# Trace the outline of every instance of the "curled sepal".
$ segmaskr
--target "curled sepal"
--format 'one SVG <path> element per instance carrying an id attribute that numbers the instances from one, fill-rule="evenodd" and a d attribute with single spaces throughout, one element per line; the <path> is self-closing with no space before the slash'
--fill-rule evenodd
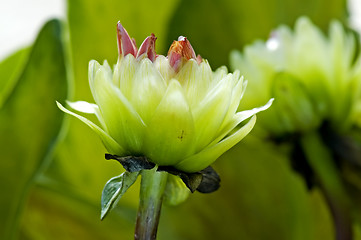
<path id="1" fill-rule="evenodd" d="M 201 171 L 200 172 L 202 175 L 202 180 L 200 184 L 197 188 L 197 191 L 203 193 L 210 193 L 215 191 L 219 189 L 221 180 L 219 176 L 215 170 L 210 166 L 209 166 Z"/>
<path id="2" fill-rule="evenodd" d="M 190 193 L 190 191 L 179 177 L 171 174 L 169 174 L 167 181 L 167 183 L 164 194 L 163 201 L 166 204 L 170 206 L 174 206 L 178 205 L 183 202 L 187 199 Z"/>
<path id="3" fill-rule="evenodd" d="M 112 178 L 105 184 L 102 194 L 101 199 L 101 220 L 103 220 L 108 213 L 114 208 L 120 199 L 124 194 L 133 184 L 136 180 L 139 174 L 139 172 L 125 172 L 120 175 Z"/>
<path id="4" fill-rule="evenodd" d="M 105 155 L 105 159 L 108 160 L 113 159 L 119 162 L 123 167 L 126 171 L 131 172 L 138 172 L 145 169 L 147 170 L 151 169 L 155 167 L 155 164 L 148 161 L 146 157 L 142 156 L 131 156 L 121 157 L 119 156 L 106 153 Z"/>
<path id="5" fill-rule="evenodd" d="M 183 171 L 181 171 L 172 167 L 164 166 L 159 166 L 157 171 L 165 171 L 173 175 L 178 176 L 182 180 L 185 185 L 192 193 L 196 191 L 203 193 L 210 193 L 216 191 L 220 186 L 220 178 L 219 176 L 214 169 L 210 166 L 209 166 L 202 170 L 197 172 L 192 173 L 188 173 Z"/>

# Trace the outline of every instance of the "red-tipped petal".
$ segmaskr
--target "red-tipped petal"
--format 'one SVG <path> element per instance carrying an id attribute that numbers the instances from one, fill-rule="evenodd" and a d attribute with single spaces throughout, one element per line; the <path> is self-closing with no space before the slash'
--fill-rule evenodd
<path id="1" fill-rule="evenodd" d="M 136 56 L 137 50 L 135 43 L 136 42 L 132 40 L 127 32 L 120 22 L 118 22 L 117 25 L 117 36 L 118 48 L 119 56 L 125 56 L 130 53 L 131 54 L 134 56 Z"/>
<path id="2" fill-rule="evenodd" d="M 147 54 L 147 56 L 152 62 L 155 60 L 156 56 L 155 47 L 155 43 L 156 39 L 157 39 L 153 33 L 152 32 L 151 36 L 147 37 L 143 42 L 139 49 L 138 53 L 137 54 L 137 58 L 144 54 Z"/>
<path id="3" fill-rule="evenodd" d="M 186 37 L 180 36 L 177 41 L 173 41 L 173 42 L 168 52 L 168 58 L 170 65 L 175 69 L 173 70 L 178 71 L 183 59 L 188 60 L 192 58 L 197 59 L 195 52 L 189 41 L 188 41 Z"/>

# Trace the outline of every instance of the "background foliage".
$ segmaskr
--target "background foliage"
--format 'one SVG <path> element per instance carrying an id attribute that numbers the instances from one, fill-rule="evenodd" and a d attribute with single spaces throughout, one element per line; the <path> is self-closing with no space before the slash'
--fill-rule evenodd
<path id="1" fill-rule="evenodd" d="M 80 121 L 66 117 L 56 108 L 55 99 L 63 103 L 65 99 L 92 101 L 87 79 L 87 65 L 90 59 L 107 60 L 114 65 L 117 57 L 116 42 L 116 23 L 119 19 L 138 44 L 153 31 L 157 37 L 157 53 L 165 54 L 172 41 L 180 35 L 188 36 L 197 53 L 208 59 L 213 68 L 228 64 L 228 53 L 235 48 L 239 49 L 258 38 L 266 38 L 272 29 L 282 23 L 292 25 L 299 15 L 309 15 L 313 22 L 326 29 L 330 19 L 335 18 L 346 22 L 346 2 L 342 0 L 263 0 L 245 1 L 187 0 L 121 1 L 69 0 L 67 18 L 65 22 L 53 20 L 46 23 L 32 46 L 17 52 L 0 63 L 0 239 L 132 239 L 138 195 L 138 186 L 133 187 L 121 200 L 118 207 L 104 221 L 100 221 L 100 199 L 102 188 L 107 180 L 123 171 L 119 163 L 104 160 L 105 150 L 96 135 Z M 275 239 L 279 240 L 332 239 L 333 235 L 332 221 L 324 200 L 317 189 L 309 192 L 301 178 L 291 170 L 287 157 L 288 147 L 280 147 L 251 135 L 219 159 L 214 166 L 222 177 L 222 185 L 219 191 L 208 195 L 196 193 L 180 206 L 163 208 L 158 239 Z M 355 232 L 361 231 L 355 226 Z"/>

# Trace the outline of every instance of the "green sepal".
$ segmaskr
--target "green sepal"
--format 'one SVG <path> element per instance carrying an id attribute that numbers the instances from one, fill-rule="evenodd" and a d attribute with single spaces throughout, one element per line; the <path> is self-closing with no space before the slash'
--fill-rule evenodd
<path id="1" fill-rule="evenodd" d="M 114 208 L 120 199 L 124 194 L 133 184 L 136 180 L 139 174 L 139 172 L 125 172 L 120 175 L 112 178 L 106 183 L 102 192 L 101 201 L 101 220 L 103 220 L 108 213 Z"/>
<path id="2" fill-rule="evenodd" d="M 119 156 L 106 153 L 105 155 L 105 159 L 108 160 L 113 159 L 119 162 L 127 172 L 138 172 L 142 170 L 149 170 L 155 167 L 156 166 L 155 164 L 148 161 L 146 157 L 142 156 L 131 156 L 121 157 Z"/>
<path id="3" fill-rule="evenodd" d="M 163 201 L 166 204 L 170 206 L 176 206 L 180 204 L 185 201 L 188 197 L 190 193 L 190 191 L 184 183 L 180 177 L 170 174 L 169 175 L 167 181 L 167 183 L 164 194 Z"/>
<path id="4" fill-rule="evenodd" d="M 200 171 L 192 173 L 188 173 L 177 169 L 171 166 L 157 166 L 157 167 L 157 171 L 167 172 L 172 175 L 177 176 L 177 179 L 182 180 L 184 184 L 183 186 L 187 187 L 192 193 L 196 191 L 203 193 L 210 193 L 216 191 L 220 186 L 220 178 L 216 171 L 210 166 Z M 153 169 L 156 165 L 154 163 L 150 162 L 148 158 L 144 156 L 127 156 L 123 157 L 106 153 L 104 158 L 108 160 L 113 159 L 119 162 L 123 167 L 126 171 L 130 173 L 139 172 L 143 170 L 148 170 Z M 180 185 L 175 183 L 176 184 L 170 184 L 176 186 L 177 190 L 180 189 L 177 185 Z M 173 202 L 179 200 L 170 200 Z M 172 205 L 177 205 L 175 204 L 169 204 Z"/>

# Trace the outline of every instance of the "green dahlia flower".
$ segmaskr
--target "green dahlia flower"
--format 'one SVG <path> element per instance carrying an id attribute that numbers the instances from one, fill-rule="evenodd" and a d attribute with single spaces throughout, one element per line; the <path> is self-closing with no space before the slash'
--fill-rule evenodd
<path id="1" fill-rule="evenodd" d="M 82 116 L 68 110 L 58 103 L 59 109 L 78 118 L 92 128 L 101 138 L 105 146 L 110 153 L 120 156 L 145 156 L 152 162 L 160 166 L 172 166 L 182 171 L 189 172 L 196 172 L 205 168 L 215 161 L 218 157 L 237 143 L 250 132 L 256 121 L 256 113 L 266 109 L 271 105 L 271 101 L 263 107 L 241 112 L 236 112 L 246 86 L 238 70 L 234 73 L 228 73 L 226 68 L 222 67 L 213 73 L 207 61 L 196 55 L 188 40 L 182 36 L 173 43 L 166 57 L 155 53 L 155 38 L 153 34 L 146 38 L 138 50 L 134 42 L 119 22 L 117 29 L 119 57 L 113 71 L 106 61 L 101 65 L 92 59 L 89 64 L 89 84 L 96 104 L 84 102 L 78 102 L 68 103 L 71 108 L 82 113 L 95 114 L 99 121 L 99 126 Z M 240 126 L 241 122 L 251 118 L 246 124 Z"/>
<path id="2" fill-rule="evenodd" d="M 336 21 L 332 22 L 329 29 L 329 36 L 327 37 L 307 18 L 303 17 L 296 22 L 294 32 L 284 25 L 274 31 L 266 42 L 258 41 L 251 45 L 245 47 L 243 55 L 238 50 L 231 53 L 231 64 L 234 69 L 239 69 L 249 81 L 247 91 L 240 105 L 240 109 L 247 108 L 261 104 L 271 97 L 275 97 L 274 107 L 269 111 L 265 112 L 260 124 L 275 136 L 281 136 L 288 133 L 311 131 L 317 129 L 326 121 L 337 133 L 348 129 L 360 119 L 361 107 L 360 101 L 361 65 L 360 55 L 356 50 L 356 40 L 352 33 L 345 31 L 340 23 Z"/>

